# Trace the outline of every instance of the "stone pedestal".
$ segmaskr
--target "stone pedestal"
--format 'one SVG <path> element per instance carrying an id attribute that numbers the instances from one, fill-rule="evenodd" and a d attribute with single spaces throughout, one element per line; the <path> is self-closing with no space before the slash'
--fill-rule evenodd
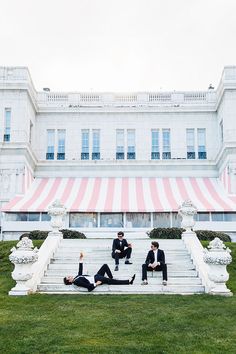
<path id="1" fill-rule="evenodd" d="M 230 253 L 230 249 L 226 247 L 222 241 L 218 238 L 216 238 L 209 243 L 208 249 L 204 249 L 204 261 L 208 266 L 208 272 L 209 278 L 212 282 L 212 287 L 209 292 L 211 294 L 229 296 L 233 294 L 230 291 L 226 286 L 225 282 L 229 279 L 229 275 L 226 268 L 228 264 L 230 264 L 232 260 Z"/>
<path id="2" fill-rule="evenodd" d="M 12 253 L 10 254 L 9 259 L 16 267 L 12 273 L 12 277 L 16 282 L 16 286 L 10 290 L 9 295 L 27 295 L 30 293 L 30 289 L 28 285 L 27 286 L 27 281 L 31 279 L 33 275 L 32 268 L 32 264 L 38 260 L 38 249 L 36 248 L 33 249 L 33 244 L 31 240 L 27 237 L 23 237 L 22 240 L 17 243 L 17 248 L 13 247 L 11 250 Z"/>

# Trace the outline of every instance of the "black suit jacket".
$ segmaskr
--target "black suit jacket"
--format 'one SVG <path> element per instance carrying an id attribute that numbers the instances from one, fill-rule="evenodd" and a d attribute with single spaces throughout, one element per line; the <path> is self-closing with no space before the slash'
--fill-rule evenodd
<path id="1" fill-rule="evenodd" d="M 87 288 L 90 293 L 95 288 L 94 284 L 90 283 L 88 279 L 85 278 L 85 275 L 81 274 L 83 273 L 83 263 L 79 263 L 79 270 L 78 275 L 74 278 L 72 283 L 77 286 Z"/>
<path id="2" fill-rule="evenodd" d="M 158 248 L 157 255 L 157 262 L 160 262 L 161 264 L 165 264 L 165 255 L 163 250 L 159 249 Z M 154 263 L 155 259 L 153 250 L 150 250 L 147 255 L 145 263 L 148 265 L 150 263 Z"/>
<path id="3" fill-rule="evenodd" d="M 122 239 L 121 243 L 120 245 L 120 240 L 117 238 L 113 240 L 112 251 L 114 252 L 116 250 L 124 251 L 124 248 L 127 247 L 128 247 L 128 243 L 126 239 Z"/>

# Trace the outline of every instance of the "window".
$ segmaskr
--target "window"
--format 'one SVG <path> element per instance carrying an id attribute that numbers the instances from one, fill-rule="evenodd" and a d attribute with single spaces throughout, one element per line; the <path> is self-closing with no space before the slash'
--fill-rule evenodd
<path id="1" fill-rule="evenodd" d="M 47 131 L 47 145 L 46 160 L 54 160 L 54 153 L 55 137 L 55 130 L 50 129 L 48 130 Z"/>
<path id="2" fill-rule="evenodd" d="M 6 217 L 5 215 L 6 221 L 23 221 L 21 222 L 28 221 L 40 221 L 40 213 L 35 212 L 31 213 L 25 212 L 19 213 L 15 212 L 17 213 L 6 213 Z"/>
<path id="3" fill-rule="evenodd" d="M 181 223 L 182 219 L 178 213 L 172 213 L 172 227 L 177 227 L 177 228 L 181 227 Z"/>
<path id="4" fill-rule="evenodd" d="M 41 221 L 50 221 L 51 220 L 51 216 L 46 212 L 42 212 L 41 215 Z"/>
<path id="5" fill-rule="evenodd" d="M 69 216 L 69 227 L 83 227 L 90 228 L 97 227 L 97 214 L 95 213 L 70 213 Z"/>
<path id="6" fill-rule="evenodd" d="M 119 160 L 123 160 L 124 158 L 124 130 L 122 129 L 117 129 L 116 132 L 116 159 Z"/>
<path id="7" fill-rule="evenodd" d="M 150 227 L 151 225 L 151 214 L 149 213 L 127 213 L 126 216 L 127 223 L 126 226 L 127 228 L 138 227 L 136 228 L 143 227 Z"/>
<path id="8" fill-rule="evenodd" d="M 198 158 L 201 159 L 206 159 L 207 155 L 206 154 L 206 129 L 204 128 L 202 129 L 197 129 L 198 143 Z"/>
<path id="9" fill-rule="evenodd" d="M 187 159 L 195 159 L 195 144 L 194 133 L 194 129 L 186 129 L 186 137 L 187 153 Z"/>
<path id="10" fill-rule="evenodd" d="M 211 214 L 212 218 L 212 221 L 224 221 L 224 213 L 218 212 L 213 213 Z"/>
<path id="11" fill-rule="evenodd" d="M 89 158 L 89 130 L 82 130 L 82 140 L 81 159 L 84 160 L 88 160 Z"/>
<path id="12" fill-rule="evenodd" d="M 40 221 L 40 213 L 34 212 L 30 213 L 28 215 L 28 221 Z"/>
<path id="13" fill-rule="evenodd" d="M 206 221 L 210 221 L 210 213 L 208 212 L 200 212 L 196 214 L 195 213 L 194 219 L 197 221 L 205 222 Z"/>
<path id="14" fill-rule="evenodd" d="M 153 227 L 168 228 L 170 227 L 170 213 L 166 212 L 161 213 L 161 212 L 159 213 L 153 213 Z"/>
<path id="15" fill-rule="evenodd" d="M 92 131 L 93 137 L 93 147 L 92 156 L 92 160 L 99 160 L 100 158 L 100 130 L 94 130 Z"/>
<path id="16" fill-rule="evenodd" d="M 162 158 L 165 159 L 169 159 L 171 158 L 170 143 L 170 129 L 163 129 L 162 132 L 162 139 L 163 147 Z"/>
<path id="17" fill-rule="evenodd" d="M 59 130 L 58 131 L 58 147 L 57 160 L 65 160 L 65 137 L 66 131 L 61 129 Z"/>
<path id="18" fill-rule="evenodd" d="M 159 144 L 159 130 L 155 129 L 154 131 L 154 128 L 151 132 L 152 146 L 151 155 L 151 159 L 157 160 L 155 159 L 160 159 Z"/>
<path id="19" fill-rule="evenodd" d="M 135 159 L 135 130 L 131 129 L 127 130 L 127 159 Z"/>
<path id="20" fill-rule="evenodd" d="M 5 111 L 5 123 L 4 138 L 4 142 L 9 142 L 10 140 L 10 135 L 11 119 L 11 110 L 10 108 L 6 108 Z"/>
<path id="21" fill-rule="evenodd" d="M 219 222 L 217 221 L 223 222 L 221 221 L 228 222 L 235 222 L 236 220 L 236 213 L 218 212 L 212 212 L 211 214 L 212 218 L 212 222 L 213 221 Z"/>
<path id="22" fill-rule="evenodd" d="M 121 213 L 101 213 L 100 216 L 100 226 L 103 227 L 123 227 L 123 214 Z"/>

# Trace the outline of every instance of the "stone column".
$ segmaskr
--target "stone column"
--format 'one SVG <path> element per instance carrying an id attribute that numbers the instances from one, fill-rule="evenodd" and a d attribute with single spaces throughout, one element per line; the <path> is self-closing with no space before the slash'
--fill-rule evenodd
<path id="1" fill-rule="evenodd" d="M 227 288 L 225 283 L 229 279 L 229 275 L 226 268 L 228 264 L 230 264 L 232 260 L 231 253 L 230 249 L 225 246 L 223 242 L 219 238 L 215 238 L 214 240 L 209 243 L 208 249 L 204 249 L 204 261 L 208 266 L 208 272 L 209 278 L 212 282 L 212 287 L 209 292 L 211 294 L 218 295 L 231 296 L 232 294 L 228 288 Z"/>
<path id="2" fill-rule="evenodd" d="M 57 236 L 62 238 L 63 236 L 59 229 L 63 227 L 63 216 L 65 216 L 66 212 L 66 208 L 61 204 L 60 200 L 55 200 L 52 204 L 48 209 L 48 213 L 51 217 L 51 221 L 50 224 L 53 230 L 50 232 L 49 232 L 48 236 Z"/>
<path id="3" fill-rule="evenodd" d="M 10 254 L 9 259 L 16 267 L 12 273 L 12 277 L 17 283 L 15 287 L 10 290 L 9 295 L 27 295 L 30 293 L 30 289 L 27 285 L 26 282 L 31 279 L 33 275 L 32 268 L 32 264 L 38 260 L 38 249 L 36 248 L 33 249 L 33 242 L 27 237 L 23 237 L 22 240 L 17 243 L 17 248 L 13 247 L 11 250 L 12 253 Z"/>

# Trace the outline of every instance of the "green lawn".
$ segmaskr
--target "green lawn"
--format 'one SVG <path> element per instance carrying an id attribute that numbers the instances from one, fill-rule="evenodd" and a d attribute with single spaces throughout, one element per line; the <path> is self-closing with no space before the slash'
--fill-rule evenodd
<path id="1" fill-rule="evenodd" d="M 188 296 L 166 295 L 127 295 L 123 296 L 99 295 L 34 295 L 26 297 L 11 297 L 6 295 L 14 283 L 10 276 L 12 267 L 8 260 L 9 250 L 16 242 L 1 242 L 0 247 L 0 349 L 1 354 L 13 353 L 17 354 L 38 353 L 80 353 L 125 353 L 167 353 L 184 353 L 188 354 L 197 353 L 208 353 L 221 354 L 236 353 L 236 296 L 226 298 L 203 295 Z M 228 286 L 236 294 L 236 244 L 227 244 L 232 250 L 234 261 L 228 268 L 230 272 L 230 280 Z M 34 241 L 34 245 L 39 245 L 41 241 Z"/>

